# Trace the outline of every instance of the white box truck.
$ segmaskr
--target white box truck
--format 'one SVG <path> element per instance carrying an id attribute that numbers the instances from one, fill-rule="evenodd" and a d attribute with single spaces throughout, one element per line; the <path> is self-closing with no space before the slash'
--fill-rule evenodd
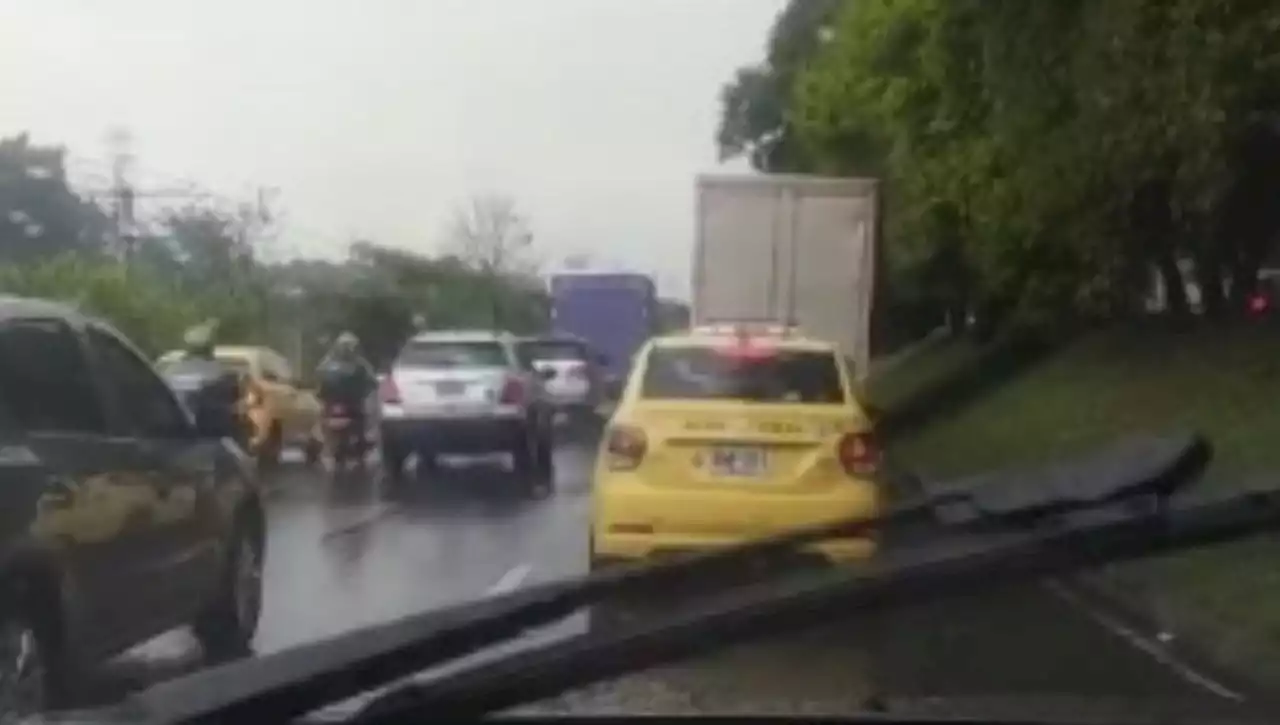
<path id="1" fill-rule="evenodd" d="M 692 273 L 692 320 L 695 325 L 736 320 L 791 322 L 807 335 L 836 342 L 854 364 L 859 380 L 867 374 L 870 352 L 870 331 L 879 207 L 877 180 L 789 175 L 700 175 L 696 181 L 696 227 Z"/>

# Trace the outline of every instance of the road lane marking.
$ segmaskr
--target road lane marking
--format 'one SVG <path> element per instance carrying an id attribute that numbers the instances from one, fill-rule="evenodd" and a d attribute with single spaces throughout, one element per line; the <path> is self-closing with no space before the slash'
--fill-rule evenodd
<path id="1" fill-rule="evenodd" d="M 1214 679 L 1196 670 L 1175 655 L 1165 646 L 1157 640 L 1144 635 L 1103 610 L 1087 602 L 1060 582 L 1052 581 L 1044 584 L 1050 592 L 1071 606 L 1077 609 L 1108 631 L 1170 670 L 1175 674 L 1191 684 L 1220 697 L 1239 702 L 1247 700 L 1243 694 L 1231 689 Z"/>
<path id="2" fill-rule="evenodd" d="M 506 572 L 492 585 L 486 591 L 486 596 L 496 596 L 508 593 L 518 588 L 532 571 L 532 567 L 527 564 L 522 564 L 511 569 Z"/>

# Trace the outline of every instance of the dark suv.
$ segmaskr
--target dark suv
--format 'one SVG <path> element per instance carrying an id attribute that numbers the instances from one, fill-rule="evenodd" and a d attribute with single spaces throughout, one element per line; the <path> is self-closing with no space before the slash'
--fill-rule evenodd
<path id="1" fill-rule="evenodd" d="M 264 509 L 246 457 L 226 441 L 230 416 L 190 415 L 139 351 L 111 327 L 54 303 L 0 296 L 0 583 L 0 708 L 8 715 L 60 704 L 85 667 L 178 626 L 190 624 L 209 657 L 221 658 L 247 652 L 260 615 L 264 530 Z"/>

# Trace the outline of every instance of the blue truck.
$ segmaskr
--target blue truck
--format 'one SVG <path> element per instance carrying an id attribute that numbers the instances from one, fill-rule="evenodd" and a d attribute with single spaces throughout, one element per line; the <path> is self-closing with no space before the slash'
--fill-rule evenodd
<path id="1" fill-rule="evenodd" d="M 655 282 L 647 275 L 632 273 L 582 271 L 553 274 L 550 281 L 552 334 L 576 337 L 584 341 L 596 352 L 605 356 L 602 364 L 606 390 L 615 392 L 628 373 L 633 355 L 654 333 L 658 318 L 658 300 Z"/>

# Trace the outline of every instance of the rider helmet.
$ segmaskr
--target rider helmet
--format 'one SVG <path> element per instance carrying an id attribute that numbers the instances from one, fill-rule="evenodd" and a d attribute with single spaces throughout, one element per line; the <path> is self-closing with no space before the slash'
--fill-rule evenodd
<path id="1" fill-rule="evenodd" d="M 195 357 L 210 359 L 214 358 L 214 350 L 216 342 L 216 320 L 207 320 L 202 323 L 189 328 L 185 333 L 183 338 L 184 348 L 188 355 Z"/>

